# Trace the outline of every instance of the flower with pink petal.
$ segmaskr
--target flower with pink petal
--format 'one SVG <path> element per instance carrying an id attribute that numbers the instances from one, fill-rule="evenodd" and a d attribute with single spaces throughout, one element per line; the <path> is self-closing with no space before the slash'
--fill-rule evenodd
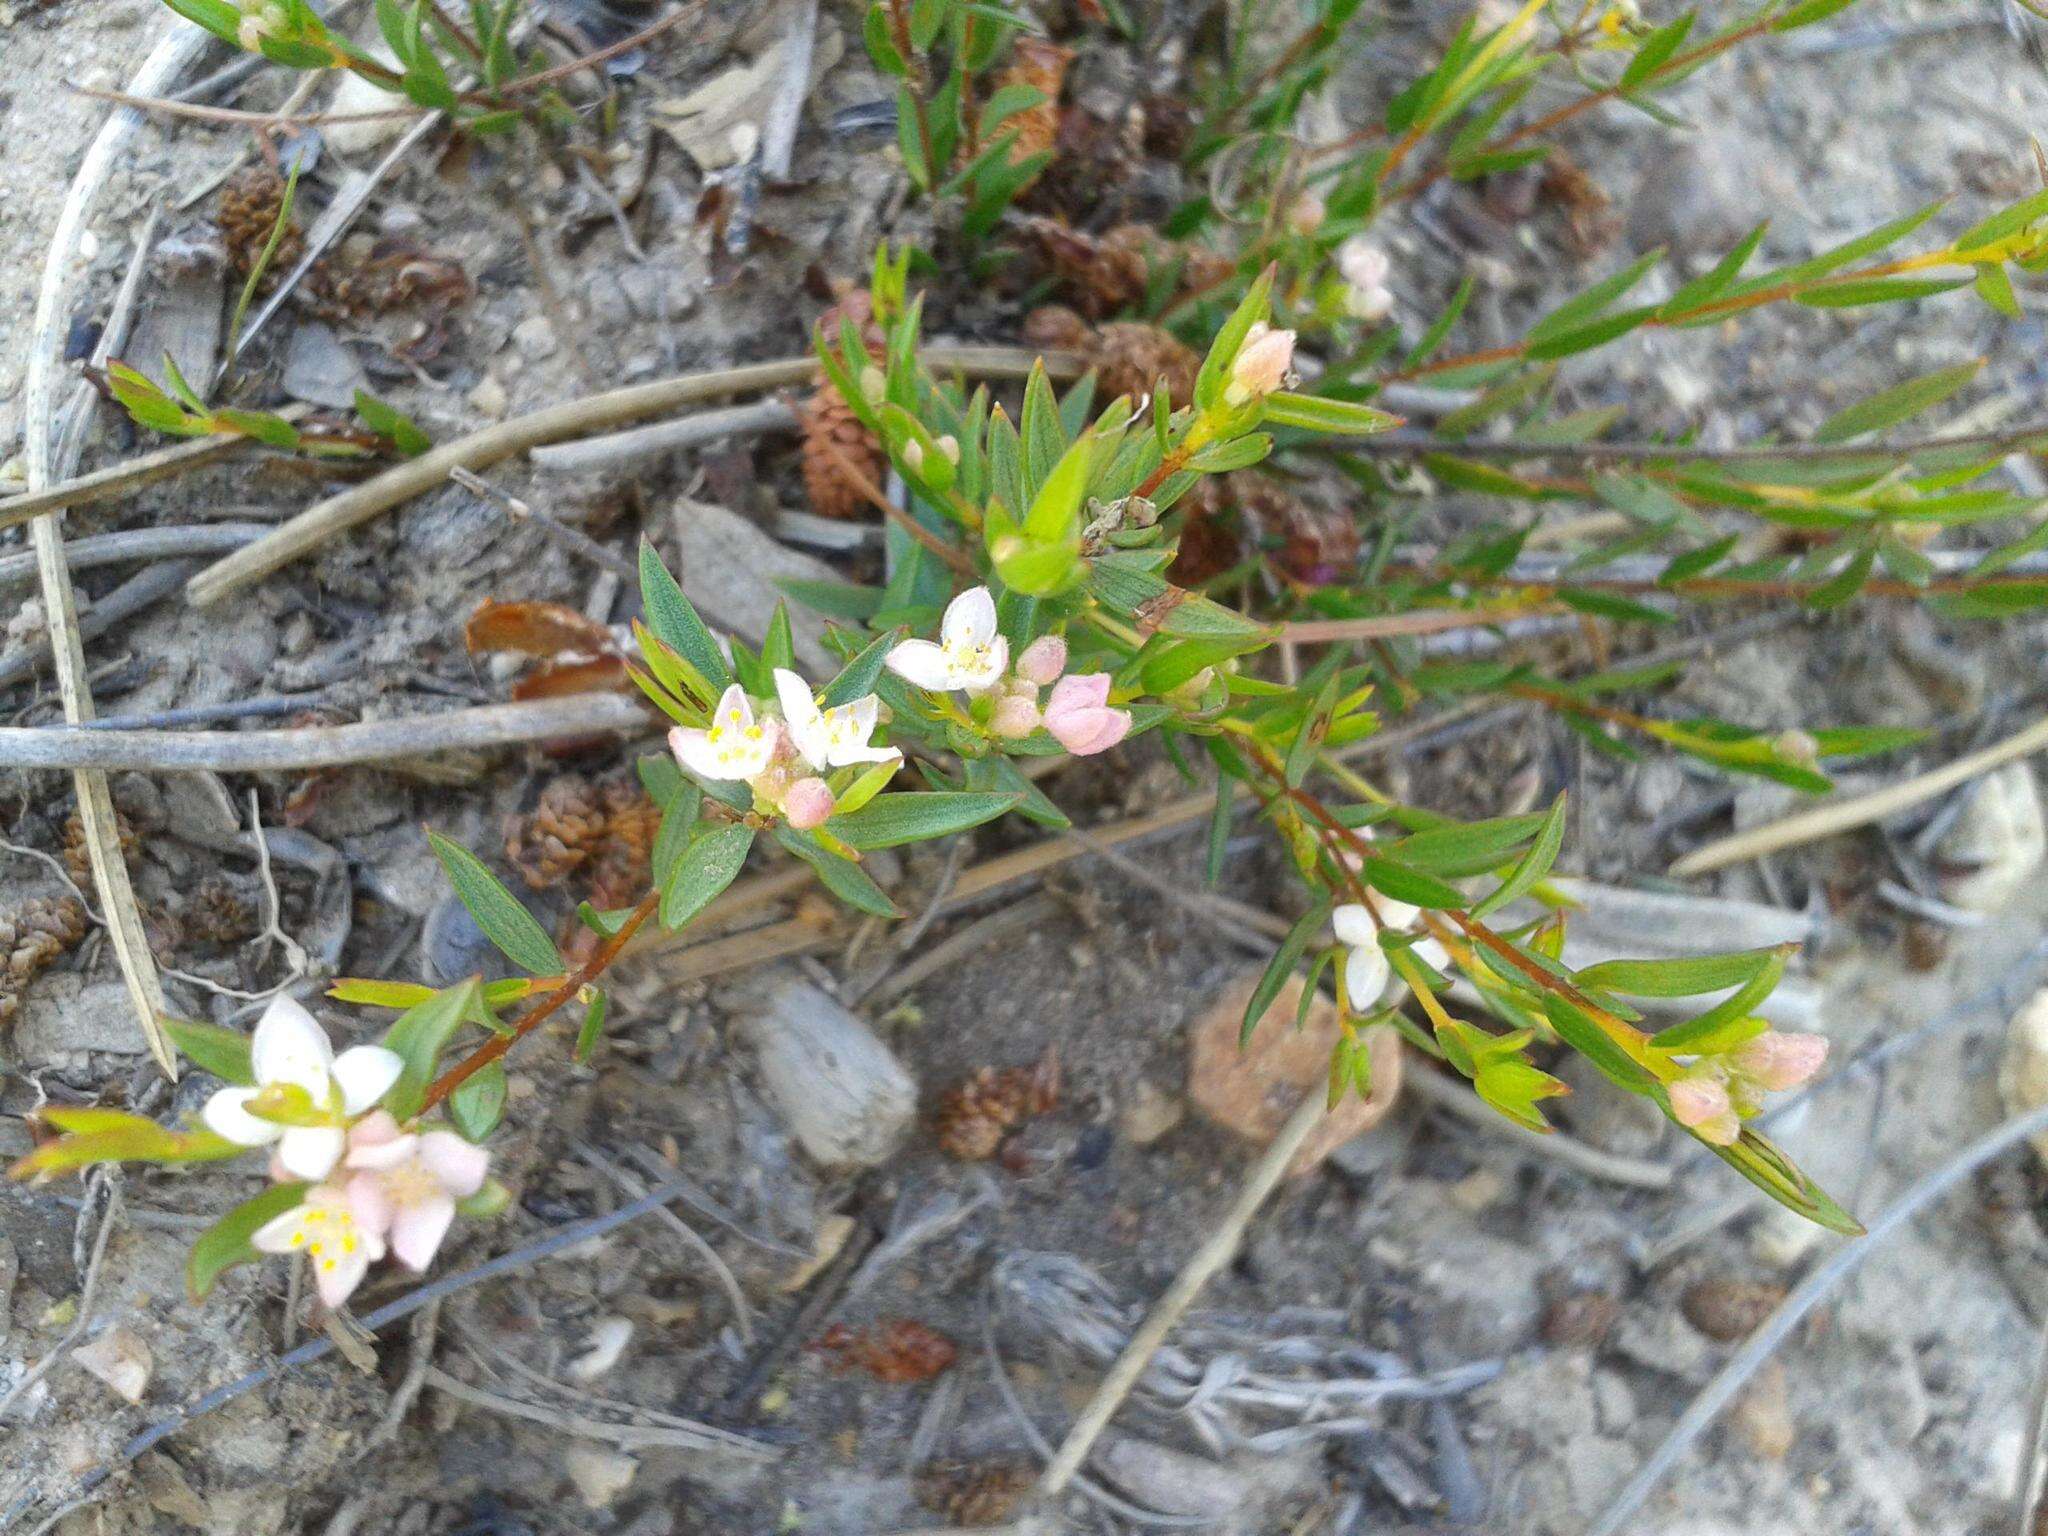
<path id="1" fill-rule="evenodd" d="M 1715 1075 L 1702 1073 L 1681 1078 L 1668 1084 L 1667 1091 L 1673 1118 L 1704 1141 L 1714 1145 L 1731 1145 L 1739 1138 L 1740 1119 L 1725 1084 Z"/>
<path id="2" fill-rule="evenodd" d="M 1734 1073 L 1763 1092 L 1782 1092 L 1798 1087 L 1813 1077 L 1828 1055 L 1829 1041 L 1819 1034 L 1772 1031 L 1760 1035 L 1738 1047 L 1728 1055 L 1728 1063 Z"/>
<path id="3" fill-rule="evenodd" d="M 1132 726 L 1132 716 L 1128 711 L 1107 706 L 1111 680 L 1107 673 L 1062 677 L 1053 687 L 1044 710 L 1043 725 L 1068 752 L 1076 756 L 1092 755 L 1110 749 L 1123 739 Z"/>
<path id="4" fill-rule="evenodd" d="M 391 1253 L 415 1272 L 426 1270 L 451 1224 L 458 1201 L 474 1195 L 485 1185 L 489 1153 L 450 1131 L 435 1128 L 416 1133 L 403 1132 L 388 1115 L 369 1116 L 352 1134 L 344 1165 L 353 1172 L 346 1187 L 349 1198 L 373 1209 L 380 1204 L 386 1213 Z"/>
<path id="5" fill-rule="evenodd" d="M 796 780 L 782 795 L 782 810 L 788 825 L 795 830 L 807 830 L 822 825 L 834 812 L 835 798 L 828 784 L 821 778 L 809 776 Z"/>
<path id="6" fill-rule="evenodd" d="M 1228 404 L 1240 407 L 1271 394 L 1283 387 L 1289 377 L 1296 335 L 1292 330 L 1275 330 L 1262 320 L 1251 326 L 1234 359 L 1224 398 Z"/>
<path id="7" fill-rule="evenodd" d="M 1042 718 L 1034 687 L 1027 687 L 1024 691 L 1007 693 L 997 701 L 990 720 L 990 728 L 997 736 L 1010 740 L 1020 740 L 1033 734 L 1041 724 Z"/>
<path id="8" fill-rule="evenodd" d="M 309 1187 L 302 1202 L 255 1230 L 249 1243 L 260 1252 L 275 1254 L 307 1253 L 320 1299 L 329 1308 L 338 1308 L 361 1282 L 371 1263 L 383 1257 L 386 1250 L 385 1234 L 394 1215 L 380 1188 L 351 1179 L 348 1183 L 328 1182 Z"/>

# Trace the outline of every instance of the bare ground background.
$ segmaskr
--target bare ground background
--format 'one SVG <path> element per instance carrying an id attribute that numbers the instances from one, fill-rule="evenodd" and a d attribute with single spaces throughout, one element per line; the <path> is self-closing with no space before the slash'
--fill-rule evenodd
<path id="1" fill-rule="evenodd" d="M 926 947 L 1002 906 L 1034 905 L 907 989 L 883 981 L 860 1009 L 916 1081 L 927 1118 L 881 1167 L 834 1172 L 794 1147 L 746 1033 L 762 1015 L 761 973 L 706 980 L 688 948 L 634 962 L 621 978 L 613 1037 L 589 1069 L 553 1039 L 515 1056 L 510 1216 L 462 1235 L 447 1272 L 629 1197 L 625 1185 L 681 1168 L 731 1221 L 676 1207 L 733 1272 L 746 1317 L 681 1231 L 648 1219 L 451 1298 L 432 1327 L 389 1333 L 371 1372 L 326 1358 L 168 1435 L 60 1532 L 871 1532 L 987 1515 L 1030 1454 L 982 1346 L 986 1328 L 1037 1431 L 1056 1439 L 1094 1379 L 1081 1324 L 1128 1326 L 1215 1222 L 1248 1157 L 1185 1105 L 1189 1022 L 1257 957 L 1100 857 L 942 915 Z M 1834 1243 L 1746 1202 L 1744 1188 L 1588 1080 L 1558 1116 L 1578 1143 L 1675 1177 L 1668 1193 L 1616 1185 L 1406 1093 L 1390 1119 L 1274 1199 L 1186 1342 L 1209 1391 L 1127 1415 L 1102 1470 L 1127 1499 L 1248 1532 L 1582 1531 L 1761 1313 Z M 884 96 L 840 7 L 827 6 L 791 184 L 763 192 L 746 254 L 729 256 L 704 220 L 706 172 L 659 123 L 662 107 L 759 53 L 781 23 L 729 4 L 630 63 L 615 185 L 646 187 L 621 227 L 589 169 L 497 144 L 417 155 L 381 186 L 340 261 L 370 262 L 379 237 L 462 265 L 476 292 L 456 305 L 279 317 L 248 368 L 256 398 L 314 397 L 361 374 L 438 436 L 626 380 L 800 352 L 832 277 L 858 278 L 877 237 L 925 237 L 887 138 L 833 116 Z M 1680 93 L 1689 135 L 1619 112 L 1588 120 L 1566 145 L 1610 210 L 1529 179 L 1441 189 L 1386 229 L 1411 325 L 1472 271 L 1471 344 L 1500 340 L 1625 254 L 1660 243 L 1696 262 L 1770 213 L 1769 253 L 1792 259 L 1944 194 L 1943 229 L 2028 190 L 2048 83 L 1981 7 L 1894 5 L 1714 65 Z M 1896 1238 L 1781 1350 L 1630 1529 L 1674 1535 L 2009 1530 L 2044 1313 L 2039 1174 L 2016 1156 Z M 116 776 L 145 914 L 165 962 L 247 992 L 284 980 L 285 954 L 257 937 L 266 894 L 238 835 L 256 788 L 282 891 L 281 923 L 329 973 L 464 974 L 481 948 L 445 901 L 422 822 L 498 857 L 507 827 L 565 770 L 603 781 L 632 756 L 611 746 L 569 763 L 523 752 L 310 776 Z M 559 599 L 609 624 L 631 611 L 614 578 L 453 486 L 336 540 L 217 612 L 162 600 L 89 647 L 103 712 L 125 714 L 293 694 L 319 720 L 405 715 L 503 697 L 505 677 L 465 653 L 461 624 L 483 597 Z M 1913 859 L 1909 827 L 1839 839 L 1686 887 L 1800 912 L 1812 936 L 1802 978 L 1835 1045 L 1833 1085 L 1779 1129 L 1789 1149 L 1865 1217 L 2001 1115 L 1993 1079 L 2008 1017 L 2042 980 L 2048 908 L 2034 877 L 1980 927 L 1948 930 L 1884 904 L 1875 889 Z M 0 1519 L 30 1530 L 130 1436 L 298 1341 L 280 1266 L 238 1272 L 204 1308 L 183 1301 L 179 1267 L 192 1223 L 235 1198 L 215 1180 L 127 1176 L 87 1335 L 147 1354 L 134 1403 L 68 1358 L 0 1422 Z M 1950 360 L 1990 357 L 1969 418 L 1986 427 L 2034 409 L 2045 363 L 2040 324 L 1948 304 L 1761 317 L 1719 333 L 1642 334 L 1567 377 L 1571 402 L 1730 442 L 1809 429 L 1839 403 Z M 1761 723 L 1911 723 L 1937 728 L 1926 750 L 1846 779 L 1854 789 L 2000 736 L 2042 708 L 2043 629 L 1949 629 L 1880 605 L 1710 648 L 1678 702 Z M 18 441 L 29 322 L 58 203 L 107 106 L 64 87 L 120 85 L 167 22 L 149 0 L 0 5 L 0 460 Z M 1775 794 L 1649 762 L 1590 760 L 1554 722 L 1523 714 L 1374 766 L 1402 794 L 1469 813 L 1570 787 L 1578 805 L 1564 867 L 1649 887 L 1684 847 L 1784 808 Z M 0 1044 L 0 1152 L 18 1153 L 42 1098 L 108 1094 L 163 1111 L 199 1102 L 204 1081 L 159 1088 L 98 933 L 31 985 Z M 497 471 L 495 482 L 627 553 L 643 528 L 672 552 L 709 501 L 768 531 L 804 497 L 787 441 L 767 435 L 600 476 Z M 0 1191 L 0 1395 L 70 1328 L 97 1221 L 75 1187 Z M 247 145 L 232 129 L 151 122 L 99 206 L 76 302 L 81 328 L 104 315 L 149 207 L 183 198 Z M 69 516 L 66 533 L 288 516 L 327 482 L 251 459 Z M 1026 1066 L 1058 1047 L 1061 1099 L 991 1165 L 943 1157 L 927 1120 L 939 1093 L 978 1068 Z M 171 320 L 224 305 L 209 196 L 165 218 L 131 357 L 152 359 Z M 1387 1400 L 1328 1436 L 1297 1389 L 1204 1418 L 1231 1372 L 1392 1382 L 1475 1363 L 1489 1379 L 1434 1401 Z M 1184 791 L 1162 760 L 1131 750 L 1065 773 L 1054 791 L 1086 824 L 1146 811 Z M 951 1369 L 914 1384 L 841 1368 L 819 1339 L 908 1317 L 958 1344 Z M 1333 118 L 1357 120 L 1449 24 L 1436 7 L 1392 7 L 1358 49 Z M 1083 54 L 1068 99 L 1107 118 L 1177 87 L 1179 41 Z M 62 859 L 68 778 L 0 770 L 0 832 Z M 1017 293 L 950 273 L 935 281 L 933 330 L 1013 341 Z M 902 972 L 891 936 L 843 931 L 782 970 L 836 989 Z M 1250 828 L 1231 849 L 1227 893 L 1291 917 L 1279 863 Z M 1165 207 L 1175 173 L 1149 161 L 1066 212 Z M 0 918 L 64 891 L 48 863 L 0 850 Z M 34 645 L 41 615 L 0 534 L 8 658 Z M 1129 853 L 1183 890 L 1200 878 L 1198 834 Z M 1944 1016 L 1956 1025 L 1876 1071 L 1846 1071 L 1861 1050 Z M 315 207 L 379 151 L 328 142 L 309 191 Z M 946 889 L 948 854 L 927 850 L 898 873 L 912 912 Z M 45 673 L 0 693 L 10 723 L 58 717 Z M 874 1236 L 917 1244 L 819 1310 Z M 102 410 L 88 464 L 143 447 Z M 717 1425 L 758 1447 L 696 1446 L 662 1414 Z M 235 1000 L 173 979 L 178 1006 L 236 1018 Z M 1139 1528 L 1077 1495 L 1065 1509 L 1075 1529 Z M 834 1266 L 792 1288 L 801 1255 L 851 1231 Z M 1025 839 L 1008 828 L 981 834 L 968 863 Z M 272 105 L 284 86 L 265 76 L 240 104 Z M 134 572 L 80 572 L 98 597 Z M 1450 528 L 1476 511 L 1448 496 L 1434 513 Z"/>

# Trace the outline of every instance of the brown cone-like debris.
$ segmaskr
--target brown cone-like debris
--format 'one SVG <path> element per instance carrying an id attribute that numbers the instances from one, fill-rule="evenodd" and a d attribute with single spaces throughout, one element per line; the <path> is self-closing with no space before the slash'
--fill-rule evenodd
<path id="1" fill-rule="evenodd" d="M 1035 1067 L 983 1068 L 942 1096 L 935 1118 L 935 1130 L 941 1150 L 962 1161 L 983 1161 L 995 1155 L 1009 1131 L 1027 1118 L 1048 1112 L 1058 1103 L 1059 1071 L 1057 1055 L 1050 1051 Z"/>
<path id="2" fill-rule="evenodd" d="M 818 387 L 802 410 L 802 471 L 806 492 L 813 510 L 823 517 L 853 520 L 865 516 L 869 503 L 858 482 L 864 478 L 869 486 L 879 486 L 887 468 L 883 447 L 829 382 Z"/>
<path id="3" fill-rule="evenodd" d="M 286 181 L 272 166 L 258 162 L 234 174 L 222 187 L 215 217 L 235 271 L 245 275 L 255 267 L 271 237 L 284 203 Z M 297 265 L 304 252 L 304 238 L 295 219 L 287 225 L 270 260 L 262 285 L 266 290 Z"/>
<path id="4" fill-rule="evenodd" d="M 31 899 L 0 918 L 0 1025 L 9 1022 L 17 1012 L 30 980 L 81 939 L 86 929 L 85 907 L 73 897 Z"/>

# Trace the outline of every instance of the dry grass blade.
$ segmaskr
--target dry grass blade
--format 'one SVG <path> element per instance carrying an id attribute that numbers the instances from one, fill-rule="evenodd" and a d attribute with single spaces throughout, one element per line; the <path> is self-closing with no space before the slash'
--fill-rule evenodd
<path id="1" fill-rule="evenodd" d="M 88 212 L 141 118 L 124 107 L 113 113 L 94 139 L 74 177 L 57 220 L 40 286 L 29 346 L 25 399 L 24 444 L 30 494 L 45 489 L 63 471 L 53 464 L 55 426 L 54 397 L 66 317 L 65 299 Z M 103 772 L 78 771 L 75 780 L 81 823 L 112 945 L 144 1038 L 167 1077 L 177 1078 L 176 1061 L 159 1021 L 166 1005 L 118 841 L 116 817 Z M 67 719 L 75 724 L 91 720 L 94 711 L 71 581 L 56 518 L 41 514 L 30 523 L 55 669 Z M 182 21 L 149 54 L 129 84 L 137 94 L 154 94 L 170 83 L 208 43 L 207 33 Z"/>

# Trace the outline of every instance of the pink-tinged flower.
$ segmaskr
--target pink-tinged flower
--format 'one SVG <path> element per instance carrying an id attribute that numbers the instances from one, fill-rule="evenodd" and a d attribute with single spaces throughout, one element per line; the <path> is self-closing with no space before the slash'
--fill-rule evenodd
<path id="1" fill-rule="evenodd" d="M 1301 191 L 1290 203 L 1287 212 L 1287 223 L 1290 230 L 1297 235 L 1306 236 L 1315 233 L 1323 224 L 1327 215 L 1327 208 L 1324 199 L 1311 191 Z"/>
<path id="2" fill-rule="evenodd" d="M 835 798 L 828 784 L 821 778 L 810 776 L 796 780 L 782 795 L 782 812 L 789 826 L 797 830 L 808 830 L 821 825 L 833 814 Z"/>
<path id="3" fill-rule="evenodd" d="M 751 700 L 737 683 L 727 689 L 714 709 L 706 729 L 678 727 L 669 732 L 669 745 L 679 764 L 702 777 L 722 781 L 749 781 L 765 771 L 776 754 L 780 732 L 775 720 L 757 721 Z"/>
<path id="4" fill-rule="evenodd" d="M 1768 1031 L 1736 1048 L 1728 1057 L 1729 1064 L 1735 1073 L 1765 1092 L 1782 1092 L 1798 1087 L 1814 1076 L 1828 1055 L 1829 1043 L 1825 1037 L 1810 1033 Z"/>
<path id="5" fill-rule="evenodd" d="M 342 1154 L 347 1121 L 376 1105 L 397 1079 L 404 1064 L 397 1054 L 381 1046 L 357 1046 L 336 1056 L 322 1027 L 304 1006 L 282 994 L 268 1004 L 251 1040 L 251 1064 L 255 1086 L 222 1088 L 209 1099 L 202 1113 L 205 1125 L 227 1140 L 249 1147 L 276 1145 L 275 1162 L 286 1178 L 313 1180 L 325 1178 Z"/>
<path id="6" fill-rule="evenodd" d="M 886 659 L 886 666 L 912 684 L 935 692 L 987 689 L 999 681 L 1008 668 L 1008 641 L 998 633 L 995 602 L 987 587 L 976 587 L 954 597 L 944 612 L 938 643 L 917 639 L 904 640 L 893 648 Z"/>
<path id="7" fill-rule="evenodd" d="M 1133 723 L 1130 712 L 1106 705 L 1112 681 L 1107 673 L 1062 677 L 1054 686 L 1044 709 L 1043 726 L 1074 756 L 1094 755 L 1113 747 L 1124 738 Z"/>
<path id="8" fill-rule="evenodd" d="M 1068 654 L 1067 644 L 1062 636 L 1047 634 L 1031 642 L 1018 657 L 1015 668 L 1016 676 L 1035 686 L 1048 686 L 1056 682 L 1065 670 Z"/>
<path id="9" fill-rule="evenodd" d="M 1010 740 L 1020 740 L 1033 734 L 1042 722 L 1042 715 L 1035 697 L 1035 689 L 1027 692 L 1005 694 L 998 701 L 991 716 L 990 729 L 999 737 Z"/>
<path id="10" fill-rule="evenodd" d="M 1225 401 L 1234 406 L 1242 406 L 1273 393 L 1286 383 L 1290 370 L 1295 342 L 1295 331 L 1273 329 L 1262 320 L 1251 326 L 1233 361 L 1229 383 L 1225 391 Z"/>
<path id="11" fill-rule="evenodd" d="M 249 1241 L 260 1252 L 275 1254 L 307 1253 L 320 1299 L 330 1308 L 339 1307 L 362 1281 L 370 1264 L 385 1255 L 385 1233 L 393 1214 L 380 1189 L 351 1179 L 347 1185 L 329 1181 L 307 1189 L 303 1202 L 256 1229 Z"/>
<path id="12" fill-rule="evenodd" d="M 1740 1119 L 1725 1085 L 1715 1077 L 1702 1075 L 1678 1079 L 1668 1084 L 1667 1091 L 1673 1118 L 1704 1141 L 1714 1145 L 1729 1145 L 1737 1141 L 1740 1131 Z"/>
<path id="13" fill-rule="evenodd" d="M 345 1194 L 358 1210 L 383 1211 L 392 1254 L 415 1272 L 426 1270 L 452 1222 L 457 1201 L 476 1194 L 484 1186 L 489 1160 L 488 1152 L 448 1130 L 403 1133 L 388 1114 L 370 1116 L 352 1133 L 345 1163 L 352 1172 Z"/>

